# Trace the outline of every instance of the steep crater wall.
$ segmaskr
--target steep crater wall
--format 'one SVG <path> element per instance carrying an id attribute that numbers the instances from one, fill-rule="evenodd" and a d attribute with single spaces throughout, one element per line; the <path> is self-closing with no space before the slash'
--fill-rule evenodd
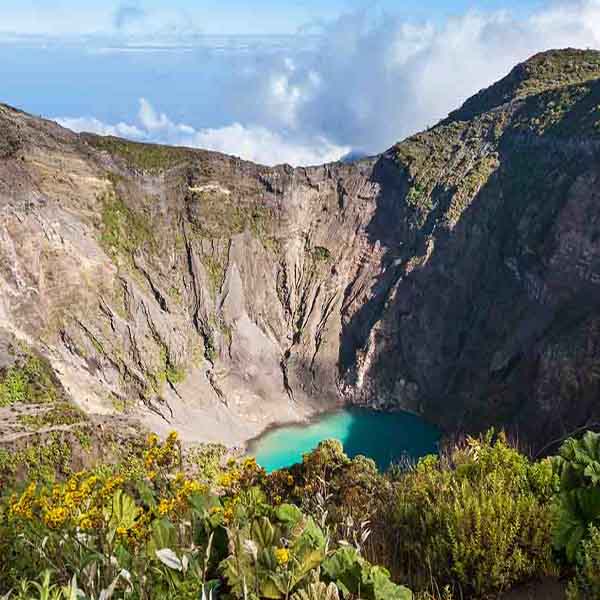
<path id="1" fill-rule="evenodd" d="M 262 167 L 213 152 L 146 145 L 67 131 L 53 124 L 0 105 L 0 262 L 0 331 L 48 357 L 66 393 L 88 414 L 132 413 L 154 430 L 179 429 L 185 439 L 239 443 L 276 421 L 297 420 L 343 402 L 415 411 L 453 431 L 481 429 L 496 424 L 509 427 L 538 450 L 551 440 L 598 419 L 600 247 L 600 211 L 598 207 L 600 96 L 598 53 L 565 52 L 540 55 L 473 99 L 442 123 L 369 160 L 308 168 Z"/>

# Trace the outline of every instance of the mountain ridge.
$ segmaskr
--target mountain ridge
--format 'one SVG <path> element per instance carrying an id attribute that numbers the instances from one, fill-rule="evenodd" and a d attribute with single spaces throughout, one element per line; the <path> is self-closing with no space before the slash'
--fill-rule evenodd
<path id="1" fill-rule="evenodd" d="M 595 205 L 599 145 L 600 52 L 568 50 L 541 53 L 517 67 L 503 80 L 473 97 L 439 124 L 369 159 L 311 167 L 265 167 L 209 151 L 150 145 L 71 132 L 0 104 L 0 251 L 4 266 L 0 275 L 0 328 L 12 348 L 18 338 L 47 357 L 72 400 L 88 413 L 130 413 L 153 429 L 179 428 L 185 439 L 241 443 L 274 421 L 297 420 L 342 402 L 415 411 L 450 431 L 482 429 L 490 425 L 508 426 L 537 448 L 575 428 L 596 421 L 599 365 L 600 213 Z M 12 364 L 7 352 L 0 369 Z"/>

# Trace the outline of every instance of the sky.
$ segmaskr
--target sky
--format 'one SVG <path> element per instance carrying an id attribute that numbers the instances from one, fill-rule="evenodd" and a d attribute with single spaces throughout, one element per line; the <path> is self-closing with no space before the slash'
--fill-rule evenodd
<path id="1" fill-rule="evenodd" d="M 317 28 L 324 22 L 337 18 L 341 13 L 364 9 L 388 11 L 407 19 L 439 19 L 473 10 L 493 11 L 507 9 L 523 13 L 540 4 L 539 0 L 426 0 L 382 0 L 376 1 L 352 0 L 112 0 L 41 0 L 2 0 L 0 30 L 30 34 L 72 35 L 77 34 L 138 34 L 149 28 L 156 31 L 223 35 L 228 34 L 295 34 L 306 29 Z"/>
<path id="2" fill-rule="evenodd" d="M 383 151 L 397 141 L 439 121 L 475 92 L 504 76 L 517 63 L 542 50 L 566 46 L 600 48 L 600 0 L 382 0 L 376 3 L 359 0 L 169 0 L 18 0 L 0 0 L 0 101 L 54 120 L 76 131 L 87 130 L 139 140 L 209 148 L 263 163 L 315 164 L 338 159 L 350 153 L 373 154 Z"/>

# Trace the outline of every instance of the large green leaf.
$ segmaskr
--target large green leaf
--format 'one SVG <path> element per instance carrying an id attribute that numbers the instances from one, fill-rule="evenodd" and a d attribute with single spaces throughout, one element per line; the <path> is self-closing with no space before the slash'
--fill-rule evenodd
<path id="1" fill-rule="evenodd" d="M 134 500 L 126 493 L 119 489 L 114 494 L 109 505 L 104 510 L 105 519 L 108 521 L 109 535 L 112 540 L 118 528 L 123 528 L 128 529 L 133 526 L 139 512 Z"/>
<path id="2" fill-rule="evenodd" d="M 371 566 L 367 572 L 363 571 L 364 576 L 360 592 L 367 598 L 372 598 L 372 600 L 412 600 L 413 596 L 412 592 L 407 588 L 396 584 L 391 581 L 389 573 L 386 569 L 376 566 Z"/>
<path id="3" fill-rule="evenodd" d="M 567 558 L 571 563 L 575 562 L 578 548 L 588 529 L 591 524 L 596 524 L 600 522 L 600 488 L 585 488 L 564 492 L 560 495 L 556 509 L 553 533 L 553 545 L 558 550 L 564 550 Z"/>
<path id="4" fill-rule="evenodd" d="M 345 596 L 357 590 L 362 580 L 362 567 L 359 554 L 354 547 L 344 547 L 339 549 L 322 563 L 322 572 L 325 579 L 335 583 Z"/>
<path id="5" fill-rule="evenodd" d="M 559 451 L 559 456 L 554 458 L 554 466 L 561 479 L 561 491 L 567 491 L 591 485 L 597 485 L 600 481 L 600 434 L 588 430 L 581 439 L 570 438 L 564 442 Z"/>
<path id="6" fill-rule="evenodd" d="M 413 596 L 411 591 L 407 587 L 400 586 L 391 581 L 389 573 L 385 568 L 372 565 L 359 555 L 356 549 L 349 547 L 345 547 L 337 550 L 333 555 L 323 562 L 322 569 L 323 578 L 334 582 L 344 595 L 358 595 L 365 600 L 412 600 Z"/>
<path id="7" fill-rule="evenodd" d="M 331 583 L 328 585 L 322 582 L 314 582 L 305 588 L 295 592 L 291 599 L 292 600 L 339 600 L 340 598 L 338 590 L 335 584 Z"/>
<path id="8" fill-rule="evenodd" d="M 167 519 L 157 519 L 152 522 L 152 537 L 148 545 L 148 552 L 153 555 L 158 550 L 175 547 L 177 546 L 177 533 L 173 524 Z"/>
<path id="9" fill-rule="evenodd" d="M 274 545 L 275 539 L 275 529 L 267 517 L 262 517 L 253 521 L 251 528 L 251 538 L 257 542 L 261 547 L 266 548 Z"/>
<path id="10" fill-rule="evenodd" d="M 297 506 L 290 504 L 282 504 L 275 509 L 275 515 L 278 520 L 286 525 L 290 529 L 302 521 L 303 517 L 303 513 Z"/>

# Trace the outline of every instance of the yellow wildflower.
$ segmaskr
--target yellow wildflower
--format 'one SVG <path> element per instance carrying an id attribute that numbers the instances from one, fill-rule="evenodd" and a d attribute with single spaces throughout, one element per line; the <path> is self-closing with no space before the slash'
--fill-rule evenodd
<path id="1" fill-rule="evenodd" d="M 230 474 L 228 473 L 223 473 L 219 478 L 219 484 L 224 487 L 226 487 L 230 486 L 232 482 L 232 478 Z"/>
<path id="2" fill-rule="evenodd" d="M 279 565 L 284 565 L 288 563 L 290 558 L 289 550 L 285 548 L 277 548 L 275 551 L 275 556 L 276 560 Z"/>
<path id="3" fill-rule="evenodd" d="M 33 502 L 36 489 L 36 483 L 31 483 L 26 489 L 18 500 L 17 499 L 16 495 L 12 497 L 11 512 L 13 515 L 28 519 L 33 518 Z"/>
<path id="4" fill-rule="evenodd" d="M 161 499 L 161 500 L 158 507 L 158 511 L 161 516 L 163 516 L 169 513 L 171 509 L 171 505 L 172 506 L 170 501 L 166 499 Z"/>
<path id="5" fill-rule="evenodd" d="M 204 486 L 198 482 L 190 480 L 186 480 L 183 484 L 182 488 L 182 492 L 185 496 L 189 496 L 195 493 L 199 493 L 204 490 Z"/>
<path id="6" fill-rule="evenodd" d="M 116 489 L 123 485 L 124 481 L 123 477 L 119 476 L 114 476 L 109 478 L 106 482 L 104 486 L 103 491 L 107 495 L 112 493 Z"/>
<path id="7" fill-rule="evenodd" d="M 68 515 L 66 509 L 61 506 L 54 508 L 49 510 L 44 513 L 43 520 L 46 525 L 50 528 L 57 528 L 61 526 L 66 520 Z"/>

